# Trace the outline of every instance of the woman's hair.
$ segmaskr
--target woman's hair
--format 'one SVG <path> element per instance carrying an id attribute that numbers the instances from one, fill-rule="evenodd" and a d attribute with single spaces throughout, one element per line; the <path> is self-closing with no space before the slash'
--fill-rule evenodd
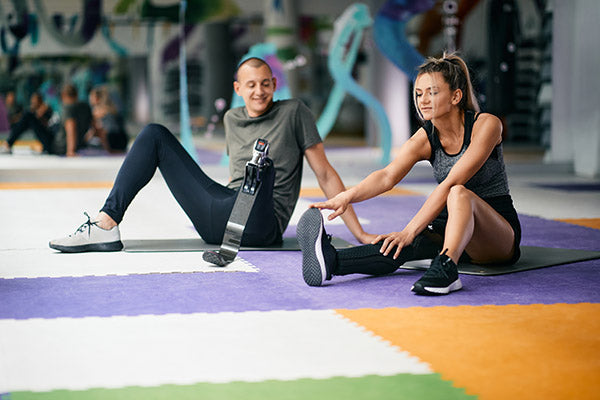
<path id="1" fill-rule="evenodd" d="M 458 89 L 462 90 L 462 97 L 458 106 L 462 111 L 471 110 L 479 113 L 480 110 L 472 85 L 468 68 L 463 59 L 455 54 L 445 54 L 440 58 L 429 57 L 418 69 L 417 77 L 423 74 L 436 72 L 440 72 L 449 86 L 451 91 Z M 416 95 L 416 91 L 413 89 L 413 97 L 415 106 L 420 118 L 422 116 L 417 106 Z"/>
<path id="2" fill-rule="evenodd" d="M 110 95 L 108 88 L 104 85 L 100 85 L 93 88 L 90 92 L 91 95 L 96 97 L 98 106 L 104 107 L 107 112 L 112 113 L 116 113 L 116 107 L 113 102 Z"/>

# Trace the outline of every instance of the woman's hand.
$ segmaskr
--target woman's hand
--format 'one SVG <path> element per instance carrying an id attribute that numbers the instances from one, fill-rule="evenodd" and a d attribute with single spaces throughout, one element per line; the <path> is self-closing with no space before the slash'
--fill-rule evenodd
<path id="1" fill-rule="evenodd" d="M 324 202 L 314 203 L 310 205 L 311 208 L 328 209 L 335 211 L 328 216 L 328 220 L 332 220 L 345 212 L 350 202 L 350 196 L 347 191 L 345 191 L 340 193 L 334 197 Z"/>
<path id="2" fill-rule="evenodd" d="M 401 232 L 393 232 L 391 233 L 378 235 L 370 244 L 376 244 L 381 241 L 383 241 L 380 251 L 386 257 L 395 247 L 396 250 L 393 256 L 394 259 L 397 259 L 401 251 L 405 246 L 409 245 L 414 241 L 414 237 L 403 231 Z"/>
<path id="3" fill-rule="evenodd" d="M 373 244 L 373 242 L 378 243 L 374 240 L 379 236 L 375 234 L 366 233 L 368 232 L 364 232 L 357 238 L 361 244 Z"/>

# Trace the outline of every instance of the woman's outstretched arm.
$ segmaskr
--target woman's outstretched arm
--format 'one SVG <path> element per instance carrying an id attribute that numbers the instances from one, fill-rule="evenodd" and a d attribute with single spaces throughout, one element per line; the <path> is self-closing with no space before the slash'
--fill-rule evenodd
<path id="1" fill-rule="evenodd" d="M 421 128 L 406 142 L 401 147 L 398 154 L 392 162 L 384 168 L 373 172 L 357 185 L 341 193 L 327 201 L 314 203 L 310 206 L 322 209 L 330 209 L 334 211 L 328 218 L 331 220 L 344 213 L 349 204 L 363 201 L 374 197 L 391 189 L 404 178 L 416 163 L 421 160 L 428 159 L 431 152 L 431 148 L 424 129 Z"/>

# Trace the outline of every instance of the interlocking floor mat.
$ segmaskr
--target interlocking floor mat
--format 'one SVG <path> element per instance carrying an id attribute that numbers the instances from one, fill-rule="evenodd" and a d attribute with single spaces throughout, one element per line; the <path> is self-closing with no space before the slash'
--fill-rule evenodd
<path id="1" fill-rule="evenodd" d="M 600 258 L 600 251 L 596 251 L 530 246 L 521 246 L 521 258 L 513 265 L 502 266 L 486 265 L 480 265 L 468 263 L 459 263 L 458 268 L 460 274 L 481 275 L 488 276 L 506 274 L 559 265 L 568 264 Z M 405 263 L 401 268 L 404 269 L 419 269 L 423 270 L 428 268 L 429 264 L 428 260 Z"/>
<path id="2" fill-rule="evenodd" d="M 136 240 L 123 240 L 125 252 L 183 252 L 213 250 L 218 250 L 220 245 L 206 243 L 200 238 L 194 239 L 158 239 Z M 239 250 L 246 251 L 299 251 L 300 247 L 295 237 L 284 237 L 282 243 L 262 247 L 252 246 L 242 246 Z M 332 244 L 337 248 L 347 248 L 353 245 L 340 238 L 332 237 Z"/>

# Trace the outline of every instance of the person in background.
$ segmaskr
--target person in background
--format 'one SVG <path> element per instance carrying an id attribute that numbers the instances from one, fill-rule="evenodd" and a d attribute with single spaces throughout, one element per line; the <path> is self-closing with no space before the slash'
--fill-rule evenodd
<path id="1" fill-rule="evenodd" d="M 94 138 L 98 138 L 103 148 L 110 153 L 117 153 L 126 151 L 128 141 L 124 121 L 110 97 L 110 94 L 105 86 L 98 86 L 91 90 L 89 96 L 89 102 L 92 109 L 93 121 L 91 126 L 85 137 L 86 142 L 90 143 Z"/>
<path id="2" fill-rule="evenodd" d="M 41 94 L 35 91 L 30 98 L 30 107 L 28 111 L 23 112 L 21 117 L 13 123 L 11 120 L 11 126 L 9 136 L 6 142 L 1 145 L 0 150 L 1 153 L 11 153 L 13 144 L 28 130 L 32 130 L 36 137 L 42 145 L 44 153 L 52 153 L 52 143 L 54 135 L 50 125 L 50 121 L 53 113 L 52 109 L 45 103 Z M 11 97 L 13 102 L 13 113 L 11 118 L 14 120 L 19 116 L 18 109 L 14 102 L 14 92 Z"/>
<path id="3" fill-rule="evenodd" d="M 74 85 L 68 83 L 63 86 L 61 93 L 61 99 L 63 107 L 61 119 L 63 125 L 54 138 L 52 150 L 54 154 L 65 155 L 68 157 L 73 157 L 77 155 L 77 151 L 85 146 L 85 136 L 92 124 L 92 116 L 91 109 L 87 102 L 80 101 L 78 98 L 78 92 Z"/>
<path id="4" fill-rule="evenodd" d="M 8 91 L 5 96 L 5 103 L 7 110 L 8 121 L 11 126 L 18 122 L 20 120 L 23 113 L 23 107 L 17 102 L 16 95 L 14 91 Z"/>

